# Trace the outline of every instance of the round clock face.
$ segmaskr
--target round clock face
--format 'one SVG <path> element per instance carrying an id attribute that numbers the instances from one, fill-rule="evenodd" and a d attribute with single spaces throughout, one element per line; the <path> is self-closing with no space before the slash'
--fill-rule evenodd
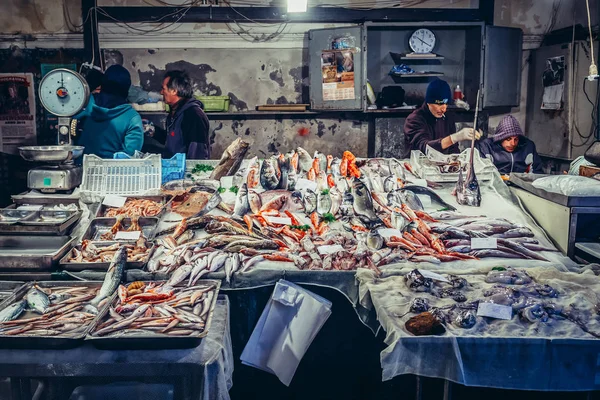
<path id="1" fill-rule="evenodd" d="M 422 54 L 427 53 L 431 53 L 435 45 L 436 40 L 435 36 L 431 30 L 422 28 L 415 31 L 411 36 L 409 40 L 409 44 L 413 52 Z"/>
<path id="2" fill-rule="evenodd" d="M 80 111 L 86 106 L 89 96 L 89 88 L 84 78 L 77 73 L 67 69 L 56 69 L 46 74 L 40 83 L 39 90 L 40 99 L 43 107 L 56 116 L 66 117 L 74 115 Z"/>

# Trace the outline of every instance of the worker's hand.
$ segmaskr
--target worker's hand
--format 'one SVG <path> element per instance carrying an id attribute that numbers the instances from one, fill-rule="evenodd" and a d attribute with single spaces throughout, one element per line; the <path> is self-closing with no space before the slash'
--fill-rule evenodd
<path id="1" fill-rule="evenodd" d="M 453 144 L 463 141 L 471 141 L 475 135 L 475 139 L 477 140 L 481 138 L 482 134 L 481 130 L 476 131 L 472 128 L 463 128 L 458 132 L 451 135 L 450 136 L 451 139 Z"/>

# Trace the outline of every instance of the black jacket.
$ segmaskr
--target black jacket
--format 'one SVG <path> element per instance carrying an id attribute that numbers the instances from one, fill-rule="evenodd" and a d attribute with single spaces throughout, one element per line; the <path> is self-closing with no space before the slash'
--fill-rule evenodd
<path id="1" fill-rule="evenodd" d="M 536 150 L 535 144 L 524 136 L 520 136 L 519 143 L 514 152 L 508 152 L 501 146 L 501 142 L 495 142 L 490 138 L 476 142 L 476 146 L 482 155 L 490 159 L 497 168 L 500 173 L 507 174 L 512 172 L 521 173 L 526 172 L 539 173 L 543 173 L 542 164 L 541 160 Z"/>
<path id="2" fill-rule="evenodd" d="M 429 110 L 425 102 L 421 107 L 413 111 L 406 119 L 404 126 L 404 131 L 407 148 L 411 150 L 419 150 L 426 154 L 426 146 L 428 145 L 434 149 L 445 154 L 460 153 L 457 143 L 442 151 L 441 144 L 442 139 L 456 132 L 455 124 L 453 116 L 451 112 L 447 113 L 445 117 L 438 119 L 433 116 Z"/>
<path id="3" fill-rule="evenodd" d="M 182 99 L 167 116 L 166 125 L 166 139 L 165 146 L 169 157 L 176 153 L 186 153 L 186 159 L 210 159 L 209 121 L 203 110 L 203 104 L 199 101 L 195 99 Z"/>

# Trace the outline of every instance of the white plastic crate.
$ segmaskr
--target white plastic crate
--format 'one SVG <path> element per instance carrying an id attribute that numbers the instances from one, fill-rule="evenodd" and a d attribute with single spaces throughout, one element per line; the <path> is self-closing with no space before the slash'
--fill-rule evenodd
<path id="1" fill-rule="evenodd" d="M 160 155 L 156 154 L 143 159 L 103 159 L 94 155 L 84 155 L 83 164 L 83 176 L 81 188 L 82 192 L 95 194 L 103 196 L 108 194 L 125 195 L 140 195 L 153 194 L 159 192 L 161 187 L 162 172 L 161 159 Z"/>

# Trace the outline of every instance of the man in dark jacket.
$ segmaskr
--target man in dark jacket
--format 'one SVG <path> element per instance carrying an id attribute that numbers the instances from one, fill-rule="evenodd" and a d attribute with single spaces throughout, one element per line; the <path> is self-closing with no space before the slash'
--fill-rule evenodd
<path id="1" fill-rule="evenodd" d="M 493 137 L 484 140 L 476 144 L 476 145 L 482 156 L 489 158 L 497 168 L 500 173 L 504 174 L 529 172 L 536 173 L 543 173 L 542 164 L 534 143 L 525 137 L 517 120 L 511 115 L 506 115 L 500 122 Z"/>
<path id="2" fill-rule="evenodd" d="M 164 76 L 161 93 L 165 101 L 170 107 L 170 111 L 167 117 L 166 126 L 165 156 L 170 157 L 177 153 L 185 153 L 188 159 L 210 159 L 209 121 L 203 110 L 203 103 L 193 98 L 193 91 L 191 81 L 188 75 L 182 71 L 169 71 Z"/>
<path id="3" fill-rule="evenodd" d="M 440 79 L 436 79 L 429 84 L 426 92 L 425 101 L 422 106 L 411 113 L 407 118 L 404 125 L 404 130 L 407 146 L 411 150 L 419 150 L 426 155 L 426 147 L 429 146 L 436 150 L 445 154 L 459 153 L 458 142 L 462 141 L 471 140 L 475 134 L 477 140 L 481 136 L 481 132 L 476 132 L 471 128 L 464 128 L 457 132 L 456 131 L 454 119 L 451 113 L 446 114 L 448 104 L 451 100 L 451 91 L 448 83 Z"/>

